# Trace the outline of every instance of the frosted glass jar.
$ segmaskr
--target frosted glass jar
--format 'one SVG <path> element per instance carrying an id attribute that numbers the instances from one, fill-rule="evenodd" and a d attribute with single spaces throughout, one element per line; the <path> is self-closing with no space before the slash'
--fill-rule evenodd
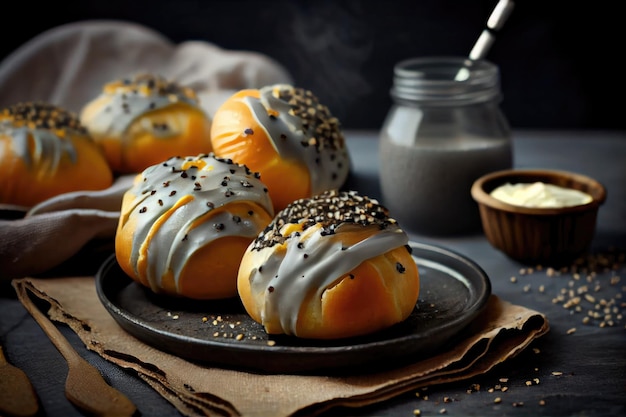
<path id="1" fill-rule="evenodd" d="M 475 233 L 480 231 L 480 219 L 477 205 L 471 196 L 471 187 L 474 181 L 486 173 L 513 167 L 513 154 L 510 127 L 499 106 L 501 99 L 499 68 L 486 60 L 474 61 L 461 57 L 427 57 L 410 59 L 396 64 L 391 92 L 393 103 L 381 128 L 379 146 L 380 183 L 383 203 L 406 231 L 430 235 L 446 235 Z"/>

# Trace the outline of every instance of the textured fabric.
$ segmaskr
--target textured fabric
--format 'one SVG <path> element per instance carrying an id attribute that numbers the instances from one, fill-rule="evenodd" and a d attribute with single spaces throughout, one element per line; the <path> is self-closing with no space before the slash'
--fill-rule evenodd
<path id="1" fill-rule="evenodd" d="M 68 324 L 79 336 L 87 348 L 122 367 L 134 369 L 142 378 L 186 416 L 224 415 L 235 416 L 290 416 L 296 413 L 312 415 L 339 405 L 357 407 L 381 401 L 420 387 L 467 379 L 486 372 L 496 365 L 518 354 L 534 340 L 549 331 L 549 323 L 544 315 L 528 308 L 512 304 L 492 295 L 485 310 L 472 324 L 467 336 L 452 349 L 425 359 L 416 357 L 414 363 L 384 371 L 334 376 L 254 373 L 198 365 L 140 342 L 121 328 L 99 301 L 92 276 L 68 278 L 42 279 L 26 278 L 12 281 L 15 288 L 23 287 L 34 295 L 50 302 L 51 307 L 48 313 L 52 319 Z M 23 303 L 33 303 L 29 297 L 19 300 Z"/>
<path id="2" fill-rule="evenodd" d="M 223 101 L 239 89 L 256 88 L 272 83 L 292 82 L 291 77 L 281 65 L 265 56 L 251 51 L 227 51 L 207 42 L 189 41 L 176 45 L 158 33 L 137 24 L 120 21 L 88 21 L 74 23 L 54 28 L 37 36 L 0 62 L 0 108 L 26 101 L 40 100 L 58 105 L 78 113 L 84 104 L 98 95 L 105 83 L 143 71 L 156 73 L 195 90 L 203 107 L 210 117 Z M 100 192 L 77 192 L 55 197 L 31 209 L 0 205 L 0 280 L 43 273 L 67 260 L 95 238 L 110 238 L 114 236 L 123 193 L 130 183 L 128 178 L 122 177 L 108 190 Z M 12 220 L 20 210 L 26 213 L 23 219 Z"/>
<path id="3" fill-rule="evenodd" d="M 229 51 L 204 41 L 187 41 L 176 45 L 161 34 L 141 25 L 122 21 L 84 21 L 56 27 L 33 38 L 0 62 L 0 106 L 4 107 L 22 101 L 42 100 L 62 106 L 77 113 L 82 106 L 99 94 L 104 83 L 142 71 L 154 72 L 197 91 L 202 106 L 212 115 L 217 107 L 228 96 L 238 89 L 259 87 L 271 83 L 292 82 L 292 78 L 280 64 L 266 56 L 252 51 Z"/>

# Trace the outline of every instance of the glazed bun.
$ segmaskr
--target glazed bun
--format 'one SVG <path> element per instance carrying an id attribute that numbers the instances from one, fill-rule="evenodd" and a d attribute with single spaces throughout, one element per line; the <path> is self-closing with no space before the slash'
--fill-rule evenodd
<path id="1" fill-rule="evenodd" d="M 103 154 L 81 123 L 76 115 L 56 105 L 40 102 L 28 102 L 14 105 L 0 110 L 0 203 L 29 207 L 56 195 L 68 192 L 84 190 L 101 190 L 109 187 L 113 181 L 113 174 Z"/>
<path id="2" fill-rule="evenodd" d="M 330 189 L 339 189 L 346 181 L 350 166 L 349 157 L 339 122 L 311 91 L 283 84 L 276 84 L 257 89 L 248 89 L 237 92 L 224 102 L 215 112 L 211 131 L 211 139 L 214 152 L 219 156 L 231 158 L 261 173 L 264 181 L 268 186 L 275 210 L 279 211 L 296 199 L 310 197 Z"/>
<path id="3" fill-rule="evenodd" d="M 162 163 L 151 166 L 135 178 L 135 183 L 124 195 L 115 241 L 116 258 L 122 269 L 134 280 L 158 293 L 195 299 L 218 299 L 237 297 L 236 280 L 241 258 L 248 245 L 271 220 L 273 215 L 272 204 L 264 184 L 260 181 L 258 173 L 253 173 L 246 167 L 209 154 L 192 157 L 173 157 Z"/>
<path id="4" fill-rule="evenodd" d="M 268 334 L 284 334 L 313 339 L 335 339 L 369 334 L 389 327 L 406 319 L 415 308 L 419 292 L 419 275 L 417 266 L 411 255 L 407 235 L 376 201 L 352 192 L 328 191 L 312 198 L 295 201 L 276 215 L 272 222 L 251 244 L 243 257 L 238 276 L 238 292 L 245 309 L 252 318 L 262 324 Z"/>
<path id="5" fill-rule="evenodd" d="M 137 173 L 152 165 L 163 161 L 173 155 L 193 155 L 211 152 L 210 132 L 211 120 L 200 106 L 197 96 L 191 88 L 181 86 L 160 76 L 147 73 L 142 73 L 131 78 L 112 81 L 104 86 L 100 95 L 85 105 L 80 114 L 80 118 L 93 137 L 102 147 L 113 171 L 120 174 Z"/>

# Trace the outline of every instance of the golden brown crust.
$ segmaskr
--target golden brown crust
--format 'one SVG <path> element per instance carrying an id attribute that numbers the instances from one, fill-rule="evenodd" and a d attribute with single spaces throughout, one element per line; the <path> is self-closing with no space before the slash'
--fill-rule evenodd
<path id="1" fill-rule="evenodd" d="M 405 320 L 415 308 L 420 288 L 419 271 L 407 245 L 408 237 L 388 215 L 387 211 L 373 200 L 346 192 L 329 192 L 316 197 L 295 202 L 276 215 L 273 221 L 249 247 L 242 259 L 238 277 L 239 296 L 248 314 L 271 334 L 291 334 L 301 338 L 334 339 L 369 334 Z"/>
<path id="2" fill-rule="evenodd" d="M 264 181 L 268 186 L 276 211 L 280 210 L 296 199 L 310 196 L 310 180 L 308 170 L 302 162 L 284 159 L 277 153 L 266 131 L 243 101 L 243 97 L 258 97 L 259 90 L 242 90 L 231 97 L 218 109 L 213 118 L 211 133 L 212 147 L 216 154 L 244 163 L 252 169 L 261 173 Z"/>
<path id="3" fill-rule="evenodd" d="M 259 89 L 246 89 L 235 93 L 220 106 L 214 115 L 211 131 L 212 148 L 216 154 L 244 163 L 254 170 L 260 172 L 270 191 L 276 212 L 282 209 L 299 198 L 306 198 L 331 188 L 340 188 L 348 175 L 349 161 L 343 135 L 338 122 L 310 91 L 280 84 Z"/>
<path id="4" fill-rule="evenodd" d="M 271 201 L 257 174 L 238 164 L 209 155 L 173 158 L 150 167 L 136 177 L 133 187 L 124 194 L 115 242 L 116 258 L 123 271 L 134 280 L 158 293 L 203 300 L 237 297 L 236 280 L 241 258 L 248 245 L 273 216 Z"/>
<path id="5" fill-rule="evenodd" d="M 113 181 L 113 174 L 103 154 L 74 114 L 58 106 L 40 102 L 17 103 L 0 111 L 0 162 L 3 166 L 0 170 L 0 203 L 11 204 L 30 207 L 44 200 L 63 193 L 84 190 L 100 190 L 109 187 Z"/>
<path id="6" fill-rule="evenodd" d="M 177 155 L 192 155 L 212 152 L 210 137 L 211 120 L 199 105 L 197 97 L 192 90 L 153 74 L 139 74 L 131 78 L 111 81 L 104 86 L 102 93 L 84 106 L 80 115 L 82 123 L 86 126 L 96 142 L 102 147 L 113 171 L 117 173 L 137 173 L 152 165 Z"/>
<path id="7" fill-rule="evenodd" d="M 415 308 L 420 288 L 418 269 L 407 250 L 403 246 L 366 261 L 338 279 L 337 283 L 323 293 L 321 301 L 309 297 L 300 310 L 298 317 L 297 336 L 303 338 L 326 339 L 336 339 L 369 334 L 389 327 L 406 319 Z M 246 271 L 252 271 L 260 266 L 259 259 L 267 259 L 270 253 L 281 249 L 275 247 L 262 249 L 262 253 L 247 251 L 242 258 L 238 282 L 238 293 L 249 315 L 256 321 L 263 324 L 269 334 L 284 334 L 281 324 L 275 321 L 263 322 L 262 313 L 264 294 L 256 294 L 251 290 L 249 275 Z M 406 268 L 401 274 L 396 268 L 398 262 Z"/>

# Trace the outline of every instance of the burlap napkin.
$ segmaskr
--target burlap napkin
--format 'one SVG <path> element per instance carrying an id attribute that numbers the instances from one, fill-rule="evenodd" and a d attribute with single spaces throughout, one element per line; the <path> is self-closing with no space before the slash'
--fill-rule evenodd
<path id="1" fill-rule="evenodd" d="M 428 358 L 416 358 L 414 363 L 388 370 L 365 374 L 323 376 L 319 375 L 276 374 L 254 373 L 199 365 L 160 351 L 139 341 L 119 327 L 98 300 L 93 277 L 74 277 L 72 278 L 44 279 L 24 278 L 11 281 L 16 289 L 23 288 L 52 304 L 48 313 L 52 319 L 68 324 L 78 335 L 88 348 L 122 367 L 134 369 L 142 378 L 186 416 L 206 416 L 213 415 L 279 417 L 301 414 L 314 415 L 335 406 L 357 407 L 378 402 L 420 387 L 467 379 L 486 372 L 496 365 L 516 355 L 534 340 L 549 331 L 548 321 L 543 314 L 521 306 L 513 305 L 492 294 L 484 312 L 472 323 L 469 335 L 450 350 Z M 21 297 L 21 303 L 32 303 L 32 299 Z"/>

